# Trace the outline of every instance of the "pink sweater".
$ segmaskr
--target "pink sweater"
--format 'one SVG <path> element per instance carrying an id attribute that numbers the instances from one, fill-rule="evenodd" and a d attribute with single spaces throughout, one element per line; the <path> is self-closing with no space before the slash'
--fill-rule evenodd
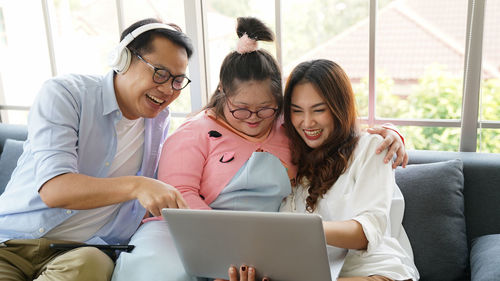
<path id="1" fill-rule="evenodd" d="M 287 138 L 281 122 L 276 122 L 268 137 L 259 142 L 253 141 L 242 137 L 208 115 L 205 110 L 187 121 L 180 127 L 165 141 L 160 158 L 158 173 L 158 179 L 174 186 L 182 193 L 190 208 L 195 209 L 210 209 L 209 204 L 213 202 L 238 171 L 256 150 L 268 152 L 278 157 L 287 169 L 291 179 L 295 177 L 296 169 L 291 163 L 291 156 Z"/>

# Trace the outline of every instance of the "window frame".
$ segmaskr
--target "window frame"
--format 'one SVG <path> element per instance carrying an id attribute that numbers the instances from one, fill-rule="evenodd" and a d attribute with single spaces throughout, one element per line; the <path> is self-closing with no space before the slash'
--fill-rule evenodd
<path id="1" fill-rule="evenodd" d="M 386 123 L 403 126 L 416 126 L 460 128 L 460 144 L 459 151 L 475 152 L 477 148 L 478 136 L 478 129 L 500 129 L 500 121 L 483 121 L 479 119 L 483 49 L 483 40 L 486 0 L 467 0 L 467 26 L 465 47 L 464 70 L 461 119 L 404 119 L 382 118 L 376 116 L 376 81 L 375 77 L 376 53 L 376 33 L 378 0 L 370 0 L 369 25 L 369 77 L 368 100 L 368 116 L 360 118 L 361 122 L 370 126 Z M 209 98 L 209 79 L 207 69 L 209 69 L 207 27 L 207 7 L 203 0 L 184 0 L 184 7 L 186 30 L 186 34 L 191 38 L 196 51 L 190 59 L 190 76 L 193 81 L 190 85 L 191 91 L 191 111 L 195 112 L 205 105 Z M 53 13 L 49 0 L 42 0 L 42 7 L 52 76 L 56 76 L 58 72 L 56 63 L 57 55 L 54 45 L 52 18 Z M 283 2 L 279 0 L 274 0 L 275 4 L 276 48 L 276 55 L 278 63 L 282 68 L 282 8 Z M 115 0 L 115 5 L 117 10 L 118 32 L 124 30 L 124 16 L 123 0 Z M 28 111 L 30 107 L 0 104 L 0 110 L 17 110 Z M 188 113 L 180 112 L 173 112 L 172 117 L 186 117 Z M 0 94 L 4 90 L 0 82 Z"/>

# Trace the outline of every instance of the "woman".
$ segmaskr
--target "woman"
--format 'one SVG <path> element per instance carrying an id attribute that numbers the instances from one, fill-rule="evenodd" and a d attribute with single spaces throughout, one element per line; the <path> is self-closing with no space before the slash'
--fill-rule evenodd
<path id="1" fill-rule="evenodd" d="M 283 203 L 279 211 L 314 213 L 321 215 L 324 222 L 325 237 L 328 245 L 349 249 L 338 280 L 418 280 L 419 274 L 413 262 L 413 257 L 410 243 L 401 224 L 404 211 L 404 203 L 402 195 L 395 182 L 393 171 L 390 165 L 381 165 L 382 156 L 374 153 L 375 148 L 383 141 L 380 136 L 361 133 L 357 127 L 357 120 L 354 95 L 349 79 L 340 66 L 328 60 L 317 60 L 302 63 L 295 68 L 290 76 L 286 86 L 284 107 L 285 125 L 291 144 L 292 162 L 298 166 L 297 185 Z"/>
<path id="2" fill-rule="evenodd" d="M 190 208 L 207 209 L 278 211 L 281 202 L 291 191 L 290 179 L 295 179 L 296 169 L 292 162 L 286 134 L 280 120 L 283 102 L 281 76 L 277 62 L 268 52 L 257 48 L 257 41 L 273 41 L 273 34 L 263 23 L 254 18 L 238 18 L 237 32 L 239 39 L 236 51 L 229 53 L 222 64 L 219 84 L 209 103 L 200 113 L 186 121 L 164 144 L 159 165 L 159 179 L 169 183 L 180 190 Z M 160 220 L 145 222 L 129 242 L 136 246 L 132 253 L 122 253 L 116 265 L 113 280 L 196 280 L 185 273 L 170 235 L 166 221 Z M 391 132 L 389 138 L 397 141 L 397 146 L 401 143 L 400 139 Z"/>

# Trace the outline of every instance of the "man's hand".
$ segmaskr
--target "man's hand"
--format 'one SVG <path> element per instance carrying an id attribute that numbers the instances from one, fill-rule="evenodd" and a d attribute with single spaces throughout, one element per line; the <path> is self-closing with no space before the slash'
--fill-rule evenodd
<path id="1" fill-rule="evenodd" d="M 381 145 L 377 148 L 376 153 L 379 154 L 388 147 L 388 151 L 384 159 L 384 162 L 387 163 L 392 159 L 396 152 L 397 157 L 393 163 L 392 168 L 395 169 L 398 165 L 402 164 L 402 167 L 405 168 L 408 162 L 408 155 L 405 149 L 405 146 L 402 141 L 400 136 L 392 130 L 380 127 L 376 128 L 370 128 L 366 131 L 371 134 L 378 134 L 385 138 Z"/>
<path id="2" fill-rule="evenodd" d="M 41 187 L 39 192 L 42 199 L 46 205 L 52 208 L 61 208 L 79 210 L 92 209 L 119 203 L 135 199 L 139 200 L 140 204 L 150 212 L 156 216 L 160 216 L 160 210 L 163 208 L 187 208 L 187 205 L 179 191 L 172 186 L 155 179 L 139 176 L 127 176 L 111 178 L 100 178 L 92 177 L 81 174 L 67 173 L 53 178 L 48 181 Z"/>
<path id="3" fill-rule="evenodd" d="M 141 177 L 140 180 L 139 185 L 134 192 L 134 196 L 146 210 L 155 216 L 161 216 L 161 208 L 180 208 L 185 209 L 189 207 L 178 190 L 174 187 L 161 181 L 145 177 Z"/>

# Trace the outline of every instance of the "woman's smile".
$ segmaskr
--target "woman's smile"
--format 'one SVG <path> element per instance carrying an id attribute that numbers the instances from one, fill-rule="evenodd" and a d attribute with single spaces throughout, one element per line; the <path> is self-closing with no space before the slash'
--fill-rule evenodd
<path id="1" fill-rule="evenodd" d="M 324 129 L 303 129 L 304 135 L 310 140 L 315 140 L 320 138 L 322 134 L 323 130 Z"/>

